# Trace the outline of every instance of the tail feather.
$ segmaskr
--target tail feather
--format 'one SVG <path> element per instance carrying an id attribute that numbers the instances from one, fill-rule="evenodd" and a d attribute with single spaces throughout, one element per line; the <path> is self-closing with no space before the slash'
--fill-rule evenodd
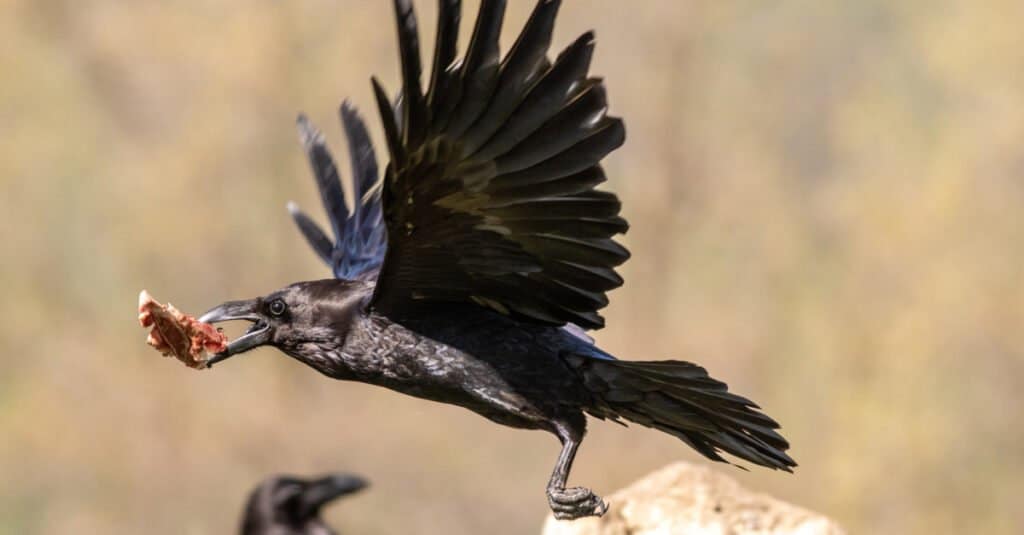
<path id="1" fill-rule="evenodd" d="M 617 421 L 623 419 L 668 433 L 682 440 L 707 458 L 721 462 L 729 462 L 719 454 L 724 452 L 761 466 L 788 471 L 797 465 L 786 453 L 789 443 L 776 431 L 780 426 L 776 421 L 758 410 L 758 406 L 748 399 L 728 392 L 726 384 L 710 377 L 702 367 L 684 361 L 626 361 L 599 359 L 581 355 L 570 355 L 567 360 L 581 376 L 586 386 L 596 396 L 595 405 L 587 411 L 595 417 Z"/>

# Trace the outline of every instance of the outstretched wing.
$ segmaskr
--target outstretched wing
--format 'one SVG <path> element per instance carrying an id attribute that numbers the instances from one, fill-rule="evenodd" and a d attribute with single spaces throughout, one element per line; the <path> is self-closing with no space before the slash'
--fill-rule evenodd
<path id="1" fill-rule="evenodd" d="M 611 238 L 628 228 L 615 195 L 593 189 L 606 178 L 598 162 L 625 141 L 622 120 L 607 116 L 606 92 L 601 79 L 587 76 L 595 37 L 587 31 L 550 62 L 547 56 L 559 0 L 540 0 L 511 50 L 501 60 L 498 41 L 506 3 L 502 0 L 483 0 L 465 58 L 455 59 L 460 7 L 458 0 L 442 0 L 431 78 L 425 95 L 420 84 L 421 69 L 416 21 L 410 0 L 395 0 L 403 82 L 399 106 L 393 108 L 376 78 L 373 83 L 391 157 L 384 179 L 383 202 L 389 244 L 371 305 L 386 315 L 399 315 L 412 301 L 470 301 L 522 319 L 553 324 L 574 323 L 587 329 L 604 326 L 597 311 L 608 304 L 606 292 L 623 284 L 615 268 L 629 257 L 628 251 Z"/>
<path id="2" fill-rule="evenodd" d="M 355 199 L 352 211 L 348 209 L 338 170 L 327 148 L 322 134 L 312 126 L 305 116 L 300 115 L 297 122 L 301 140 L 307 153 L 330 224 L 334 239 L 330 239 L 324 231 L 293 203 L 289 203 L 288 208 L 295 222 L 314 250 L 332 269 L 336 277 L 346 279 L 373 277 L 383 261 L 386 244 L 385 230 L 382 218 L 381 196 L 376 159 L 365 125 L 355 110 L 346 102 L 340 107 L 340 115 L 347 138 L 352 170 L 352 189 Z"/>

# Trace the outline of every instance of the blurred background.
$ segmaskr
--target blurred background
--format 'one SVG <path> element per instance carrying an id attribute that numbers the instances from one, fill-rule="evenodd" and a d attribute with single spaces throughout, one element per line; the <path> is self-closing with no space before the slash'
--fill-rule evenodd
<path id="1" fill-rule="evenodd" d="M 1019 420 L 1024 411 L 1024 54 L 1019 25 L 1024 9 L 1021 1 L 639 2 L 567 0 L 554 37 L 557 49 L 592 27 L 599 37 L 593 71 L 606 77 L 614 113 L 626 119 L 629 141 L 606 161 L 610 188 L 619 194 L 633 229 L 623 240 L 635 255 L 622 269 L 627 285 L 613 293 L 599 344 L 626 359 L 680 358 L 699 362 L 780 421 L 801 466 L 794 475 L 716 467 L 751 487 L 833 516 L 854 533 L 1021 533 L 1024 529 L 1024 431 Z M 150 351 L 136 322 L 136 296 L 142 288 L 195 314 L 225 299 L 259 295 L 291 282 L 329 276 L 288 219 L 284 204 L 291 199 L 322 217 L 293 124 L 301 109 L 323 129 L 340 160 L 347 158 L 335 110 L 344 96 L 362 108 L 384 153 L 368 79 L 372 72 L 397 89 L 398 63 L 390 3 L 325 0 L 205 2 L 2 0 L 0 14 L 0 271 L 4 294 L 0 302 L 0 534 L 217 534 L 233 532 L 248 488 L 272 472 L 354 471 L 373 481 L 370 490 L 329 509 L 327 518 L 346 533 L 537 533 L 547 509 L 543 490 L 559 447 L 551 435 L 502 428 L 472 413 L 359 384 L 334 382 L 267 348 L 199 374 Z M 571 479 L 606 494 L 675 459 L 704 462 L 686 446 L 658 432 L 594 422 Z M 503 43 L 506 51 L 533 4 L 523 1 L 509 6 Z M 416 1 L 427 52 L 431 49 L 436 10 L 434 2 Z M 468 35 L 478 2 L 466 0 L 463 34 Z"/>

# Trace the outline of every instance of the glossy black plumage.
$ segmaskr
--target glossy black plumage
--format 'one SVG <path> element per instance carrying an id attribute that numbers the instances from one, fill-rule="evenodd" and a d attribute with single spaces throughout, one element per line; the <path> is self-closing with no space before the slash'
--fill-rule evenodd
<path id="1" fill-rule="evenodd" d="M 606 180 L 600 161 L 626 139 L 622 120 L 607 115 L 607 92 L 602 80 L 587 74 L 595 43 L 590 31 L 574 41 L 551 62 L 547 57 L 559 1 L 540 0 L 505 60 L 497 49 L 505 2 L 483 0 L 465 57 L 456 59 L 460 2 L 443 0 L 428 89 L 424 92 L 415 14 L 409 0 L 395 0 L 402 84 L 397 107 L 376 79 L 372 83 L 390 157 L 380 186 L 370 186 L 377 169 L 364 125 L 349 107 L 342 112 L 354 162 L 356 202 L 352 214 L 345 209 L 337 172 L 320 135 L 300 117 L 300 131 L 337 239 L 328 251 L 329 239 L 303 213 L 292 210 L 301 231 L 340 279 L 298 283 L 258 299 L 225 303 L 200 318 L 206 321 L 250 320 L 254 326 L 213 362 L 260 345 L 272 345 L 330 377 L 375 384 L 421 398 L 462 406 L 504 425 L 550 431 L 563 445 L 547 489 L 548 501 L 558 519 L 603 514 L 607 505 L 589 489 L 566 487 L 569 469 L 586 429 L 585 416 L 633 422 L 672 434 L 711 460 L 724 461 L 723 452 L 765 467 L 789 471 L 794 465 L 776 422 L 696 365 L 681 361 L 620 361 L 596 347 L 580 328 L 600 328 L 608 292 L 624 282 L 615 270 L 630 254 L 614 239 L 628 228 L 615 194 L 594 189 Z"/>
<path id="2" fill-rule="evenodd" d="M 616 280 L 613 269 L 628 258 L 628 252 L 611 238 L 627 229 L 614 196 L 592 192 L 593 177 L 601 176 L 599 161 L 625 139 L 621 120 L 606 117 L 607 102 L 601 81 L 585 77 L 593 42 L 590 34 L 570 46 L 553 69 L 546 56 L 559 1 L 539 1 L 524 30 L 503 62 L 496 45 L 505 6 L 500 2 L 483 2 L 460 76 L 462 84 L 459 102 L 444 127 L 431 125 L 427 130 L 441 132 L 414 144 L 421 136 L 410 127 L 402 133 L 381 87 L 374 85 L 393 160 L 385 176 L 384 200 L 390 252 L 382 266 L 374 306 L 383 312 L 400 310 L 411 299 L 473 302 L 528 320 L 552 324 L 572 322 L 591 329 L 604 324 L 597 310 L 607 304 L 605 284 L 589 285 L 587 279 L 559 277 L 565 271 L 593 271 L 605 281 Z M 407 4 L 398 3 L 405 92 L 418 95 L 418 63 L 409 51 L 418 48 Z M 402 105 L 406 115 L 418 108 L 419 96 Z M 562 189 L 525 188 L 557 181 Z M 507 200 L 508 191 L 517 191 L 518 199 Z"/>

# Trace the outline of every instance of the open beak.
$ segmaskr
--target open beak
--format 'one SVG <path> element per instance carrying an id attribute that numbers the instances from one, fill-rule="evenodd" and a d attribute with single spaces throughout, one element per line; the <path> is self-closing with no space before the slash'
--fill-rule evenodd
<path id="1" fill-rule="evenodd" d="M 253 299 L 252 300 L 232 301 L 226 302 L 208 311 L 199 318 L 199 322 L 212 323 L 239 320 L 245 320 L 254 323 L 243 335 L 229 342 L 225 350 L 215 354 L 207 361 L 207 367 L 231 357 L 270 342 L 270 325 L 259 313 L 259 300 Z"/>
<path id="2" fill-rule="evenodd" d="M 301 497 L 301 507 L 303 511 L 310 515 L 319 510 L 321 506 L 341 496 L 356 492 L 367 486 L 367 481 L 357 476 L 346 474 L 333 474 L 311 482 L 303 491 Z"/>

